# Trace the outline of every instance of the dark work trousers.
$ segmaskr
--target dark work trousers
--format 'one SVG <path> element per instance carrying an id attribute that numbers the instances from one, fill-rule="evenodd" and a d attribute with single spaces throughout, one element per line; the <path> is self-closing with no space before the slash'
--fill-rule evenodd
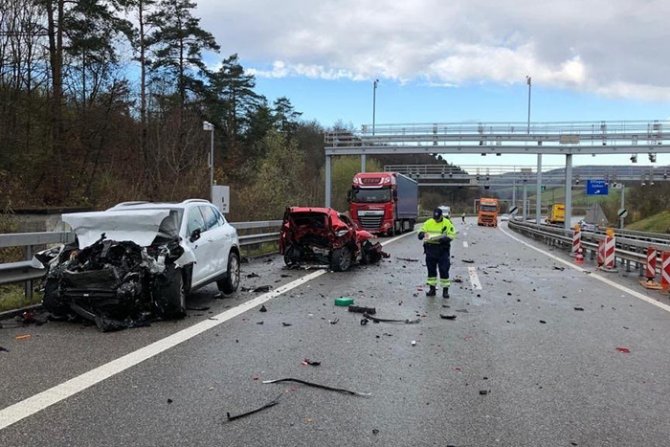
<path id="1" fill-rule="evenodd" d="M 424 249 L 426 257 L 426 262 L 428 273 L 428 278 L 437 278 L 438 268 L 440 277 L 439 285 L 443 287 L 449 287 L 450 283 L 449 279 L 450 259 L 450 244 L 424 244 Z"/>

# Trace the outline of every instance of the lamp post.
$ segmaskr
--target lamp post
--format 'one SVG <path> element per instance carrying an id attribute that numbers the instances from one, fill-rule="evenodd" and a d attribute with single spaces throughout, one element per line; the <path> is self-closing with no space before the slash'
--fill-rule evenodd
<path id="1" fill-rule="evenodd" d="M 214 172 L 214 125 L 207 121 L 203 121 L 203 131 L 210 131 L 210 151 L 208 163 L 210 171 L 210 179 L 209 183 L 210 193 L 210 200 L 214 201 L 213 196 Z"/>
<path id="2" fill-rule="evenodd" d="M 530 76 L 526 76 L 527 83 L 528 87 L 528 97 L 527 118 L 527 134 L 529 134 L 530 130 L 530 123 L 531 103 L 531 87 L 532 83 L 531 78 Z"/>
<path id="3" fill-rule="evenodd" d="M 373 98 L 372 121 L 372 135 L 375 136 L 375 125 L 376 103 L 376 91 L 379 80 L 375 79 L 373 82 Z M 366 172 L 366 155 L 361 153 L 361 172 Z"/>

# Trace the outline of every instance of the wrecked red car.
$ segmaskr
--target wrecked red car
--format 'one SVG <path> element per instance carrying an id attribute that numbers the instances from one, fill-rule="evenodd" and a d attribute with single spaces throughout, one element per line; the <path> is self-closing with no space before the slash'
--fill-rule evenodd
<path id="1" fill-rule="evenodd" d="M 358 229 L 352 221 L 345 215 L 330 208 L 306 207 L 290 207 L 285 210 L 280 236 L 280 251 L 287 266 L 294 266 L 304 264 L 315 264 L 326 265 L 335 271 L 346 271 L 355 263 L 368 264 L 378 262 L 384 255 L 381 244 L 371 242 L 373 235 L 367 231 Z"/>

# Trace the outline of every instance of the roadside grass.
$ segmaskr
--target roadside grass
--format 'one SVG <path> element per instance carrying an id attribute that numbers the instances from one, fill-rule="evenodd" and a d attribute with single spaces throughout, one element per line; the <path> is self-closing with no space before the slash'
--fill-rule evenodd
<path id="1" fill-rule="evenodd" d="M 643 231 L 657 233 L 670 233 L 670 211 L 667 210 L 662 212 L 638 221 L 632 224 L 626 226 L 626 229 L 638 231 Z"/>
<path id="2" fill-rule="evenodd" d="M 41 302 L 42 297 L 40 293 L 33 293 L 33 298 L 29 299 L 25 297 L 23 284 L 11 284 L 9 285 L 0 285 L 0 312 L 2 312 L 16 309 Z"/>
<path id="3" fill-rule="evenodd" d="M 259 244 L 255 244 L 247 246 L 241 246 L 241 252 L 243 257 L 250 258 L 258 257 L 270 254 L 275 254 L 279 252 L 279 248 L 278 241 L 273 241 Z"/>

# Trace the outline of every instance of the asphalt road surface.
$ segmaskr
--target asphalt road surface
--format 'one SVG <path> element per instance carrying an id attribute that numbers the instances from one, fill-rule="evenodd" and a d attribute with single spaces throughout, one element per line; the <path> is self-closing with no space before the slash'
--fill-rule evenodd
<path id="1" fill-rule="evenodd" d="M 77 323 L 49 322 L 45 325 L 0 329 L 0 395 L 0 446 L 460 446 L 668 446 L 670 431 L 670 301 L 656 292 L 645 292 L 638 284 L 636 275 L 598 273 L 586 263 L 587 273 L 572 268 L 568 255 L 529 241 L 506 229 L 479 228 L 469 218 L 465 226 L 457 219 L 458 239 L 452 244 L 451 298 L 425 297 L 425 274 L 421 245 L 414 233 L 388 240 L 385 249 L 392 256 L 376 266 L 358 267 L 346 273 L 285 269 L 278 255 L 243 264 L 243 287 L 272 286 L 271 293 L 239 292 L 232 298 L 219 299 L 213 286 L 199 291 L 189 300 L 189 317 L 176 322 L 157 322 L 148 327 L 105 334 Z M 361 324 L 362 316 L 333 305 L 338 296 L 354 297 L 356 305 L 376 307 L 376 318 L 420 321 L 415 324 L 389 322 Z M 263 384 L 264 380 L 294 378 L 371 395 L 350 395 L 295 383 Z M 226 420 L 274 401 L 275 406 L 233 421 Z M 318 366 L 305 365 L 305 359 L 322 363 Z M 439 315 L 456 315 L 452 321 Z"/>

